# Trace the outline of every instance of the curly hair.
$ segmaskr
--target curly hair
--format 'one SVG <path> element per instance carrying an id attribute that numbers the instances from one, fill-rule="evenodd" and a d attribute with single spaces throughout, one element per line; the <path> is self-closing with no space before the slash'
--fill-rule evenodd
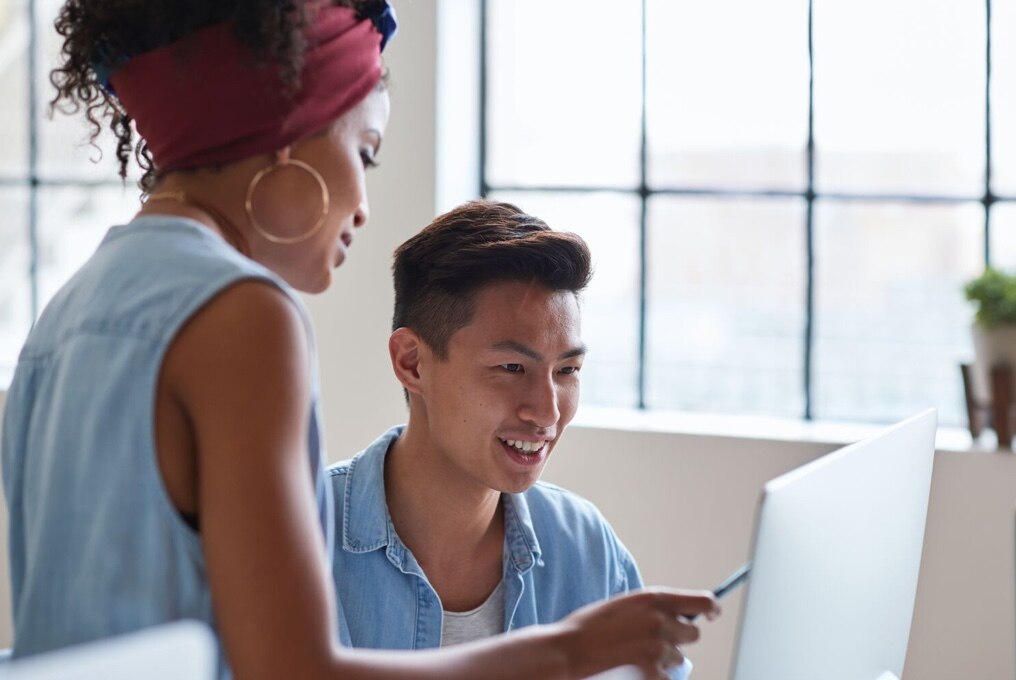
<path id="1" fill-rule="evenodd" d="M 163 46 L 201 28 L 226 21 L 233 22 L 237 39 L 251 48 L 258 57 L 278 66 L 283 83 L 294 92 L 298 89 L 305 46 L 302 30 L 307 20 L 307 0 L 67 0 L 55 22 L 56 31 L 63 38 L 61 65 L 51 72 L 50 81 L 57 90 L 49 109 L 76 115 L 83 107 L 91 128 L 89 140 L 92 146 L 106 124 L 117 139 L 116 150 L 120 177 L 125 180 L 132 155 L 143 171 L 140 187 L 149 191 L 156 180 L 156 167 L 143 139 L 136 140 L 131 118 L 115 97 L 106 91 L 94 69 L 99 57 L 113 62 Z M 331 0 L 331 4 L 355 7 L 360 0 Z"/>

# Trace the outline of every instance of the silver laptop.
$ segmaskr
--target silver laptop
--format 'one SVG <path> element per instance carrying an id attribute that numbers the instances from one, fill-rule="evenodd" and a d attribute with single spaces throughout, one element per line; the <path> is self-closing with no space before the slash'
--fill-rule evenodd
<path id="1" fill-rule="evenodd" d="M 897 680 L 902 677 L 914 608 L 931 483 L 937 414 L 931 409 L 866 440 L 840 449 L 765 484 L 758 514 L 750 576 L 744 600 L 731 680 Z"/>
<path id="2" fill-rule="evenodd" d="M 67 648 L 0 665 L 0 680 L 214 680 L 217 654 L 213 635 L 206 625 L 193 621 L 181 621 L 118 637 Z"/>

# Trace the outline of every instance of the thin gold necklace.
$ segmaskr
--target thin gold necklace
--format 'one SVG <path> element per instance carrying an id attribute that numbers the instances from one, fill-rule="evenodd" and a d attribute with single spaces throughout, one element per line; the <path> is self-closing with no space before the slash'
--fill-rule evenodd
<path id="1" fill-rule="evenodd" d="M 165 191 L 149 194 L 142 202 L 146 205 L 152 201 L 166 200 L 176 202 L 196 209 L 207 214 L 229 244 L 245 256 L 251 257 L 250 249 L 246 239 L 240 230 L 222 211 L 208 203 L 194 198 L 181 191 Z"/>

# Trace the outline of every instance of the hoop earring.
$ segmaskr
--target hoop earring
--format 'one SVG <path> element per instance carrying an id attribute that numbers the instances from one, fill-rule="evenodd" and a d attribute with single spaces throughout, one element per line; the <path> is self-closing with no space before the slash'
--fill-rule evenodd
<path id="1" fill-rule="evenodd" d="M 294 244 L 302 242 L 312 237 L 324 226 L 330 208 L 330 195 L 324 179 L 317 170 L 305 162 L 290 158 L 290 148 L 286 147 L 278 152 L 276 162 L 271 165 L 260 170 L 252 179 L 247 189 L 245 201 L 245 209 L 248 220 L 253 229 L 261 236 L 272 243 L 283 244 Z M 296 236 L 279 236 L 268 231 L 259 223 L 254 215 L 253 204 L 253 195 L 259 183 L 269 174 L 274 171 L 287 166 L 295 167 L 304 171 L 311 175 L 317 183 L 320 189 L 322 206 L 321 215 L 311 228 L 303 233 Z"/>

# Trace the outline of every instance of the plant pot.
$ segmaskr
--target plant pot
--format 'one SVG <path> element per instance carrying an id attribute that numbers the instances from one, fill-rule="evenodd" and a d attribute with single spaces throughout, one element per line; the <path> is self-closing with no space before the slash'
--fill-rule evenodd
<path id="1" fill-rule="evenodd" d="M 1016 325 L 1004 325 L 989 329 L 983 328 L 980 324 L 974 323 L 972 327 L 973 338 L 976 360 L 973 373 L 974 391 L 976 399 L 982 404 L 991 404 L 991 383 L 990 372 L 992 367 L 1005 364 L 1016 370 Z"/>

